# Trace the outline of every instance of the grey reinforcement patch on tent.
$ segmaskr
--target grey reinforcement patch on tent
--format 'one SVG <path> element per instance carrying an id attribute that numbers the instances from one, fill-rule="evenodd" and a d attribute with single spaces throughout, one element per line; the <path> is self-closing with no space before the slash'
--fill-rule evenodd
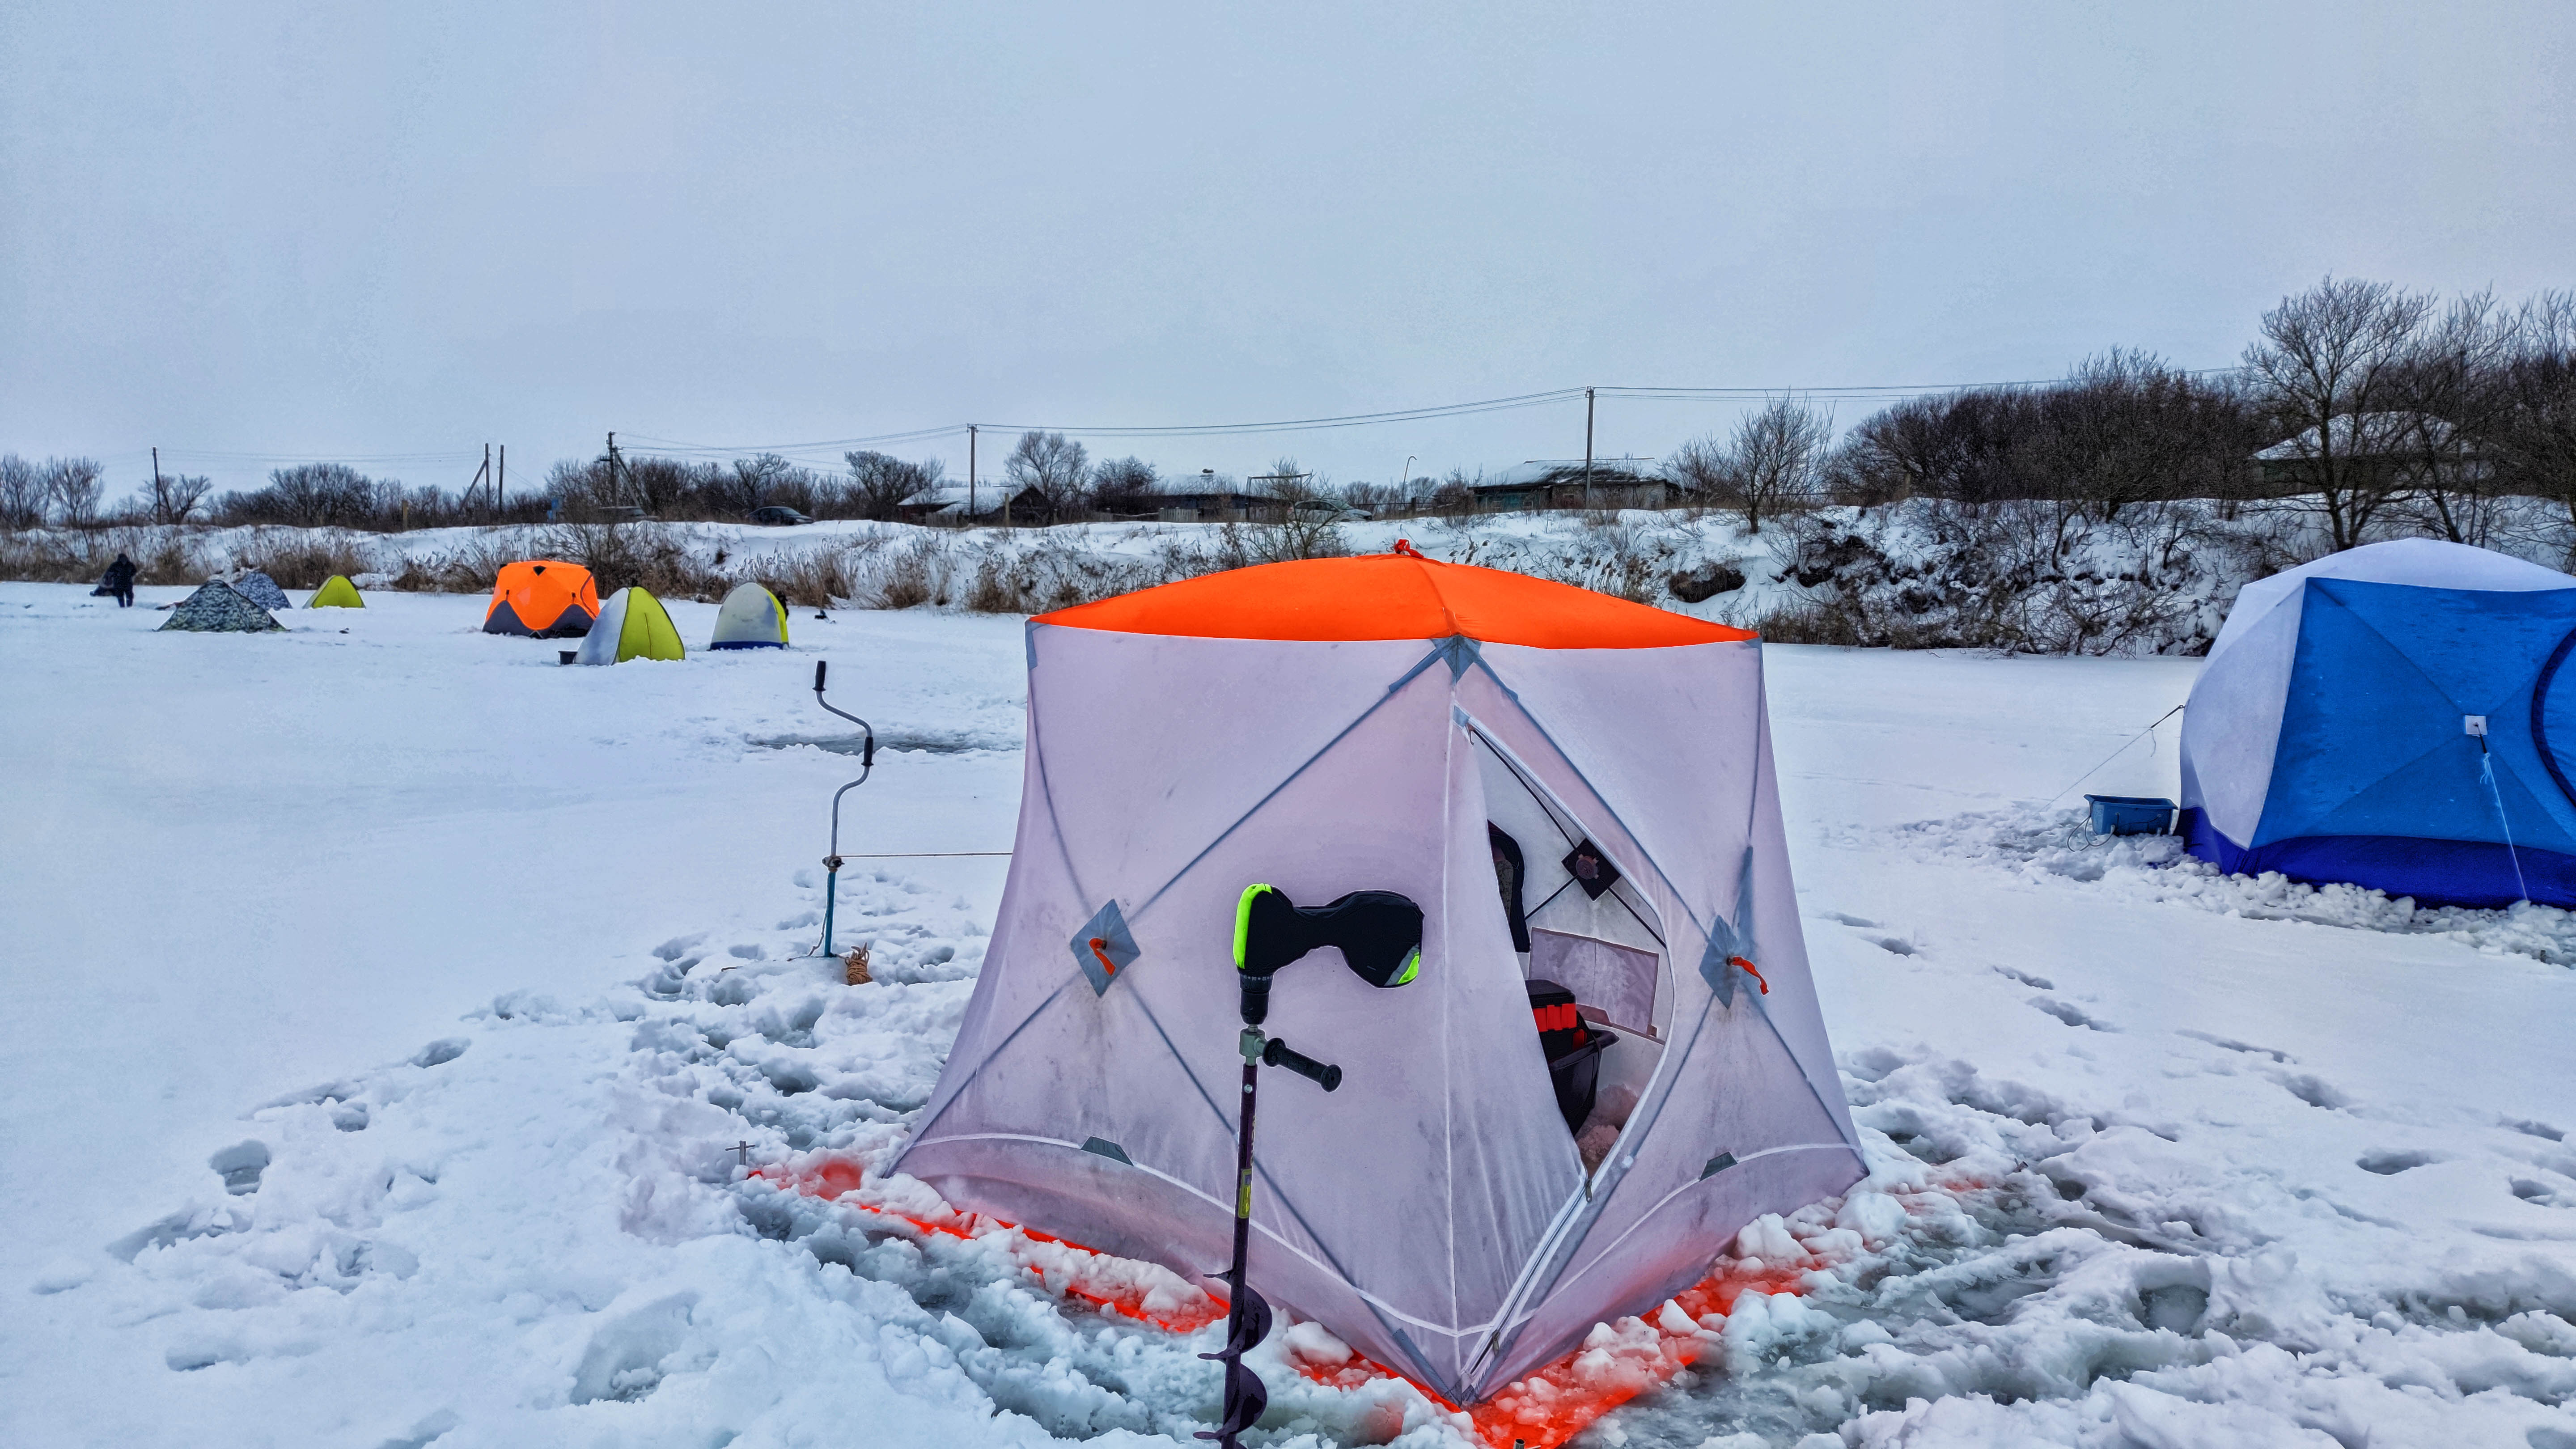
<path id="1" fill-rule="evenodd" d="M 283 631 L 283 627 L 263 608 L 233 587 L 219 581 L 208 582 L 176 606 L 160 629 L 199 632 L 248 632 Z"/>
<path id="2" fill-rule="evenodd" d="M 291 608 L 292 604 L 280 587 L 265 572 L 251 571 L 229 581 L 232 588 L 264 610 L 282 610 Z"/>

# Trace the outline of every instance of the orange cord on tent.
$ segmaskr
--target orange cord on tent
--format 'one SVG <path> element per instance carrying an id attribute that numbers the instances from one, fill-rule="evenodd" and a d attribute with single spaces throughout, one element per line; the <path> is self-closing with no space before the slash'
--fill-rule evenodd
<path id="1" fill-rule="evenodd" d="M 1735 965 L 1754 977 L 1760 988 L 1760 994 L 1768 995 L 1768 982 L 1751 962 L 1742 957 L 1738 956 L 1730 958 L 1730 964 Z"/>
<path id="2" fill-rule="evenodd" d="M 1431 561 L 1406 539 L 1400 538 L 1395 541 L 1393 551 L 1396 555 L 1424 561 Z"/>
<path id="3" fill-rule="evenodd" d="M 1328 1387 L 1351 1391 L 1376 1380 L 1403 1380 L 1449 1412 L 1467 1414 L 1478 1439 L 1493 1449 L 1556 1449 L 1613 1409 L 1666 1382 L 1697 1359 L 1708 1345 L 1696 1334 L 1674 1334 L 1659 1328 L 1651 1359 L 1641 1352 L 1619 1356 L 1612 1373 L 1575 1366 L 1593 1352 L 1582 1345 L 1512 1382 L 1486 1402 L 1464 1411 L 1439 1393 L 1358 1353 L 1339 1365 L 1314 1364 L 1290 1353 L 1289 1360 L 1305 1378 Z M 930 1220 L 841 1199 L 864 1184 L 865 1172 L 855 1163 L 832 1159 L 804 1173 L 764 1165 L 749 1176 L 928 1233 L 969 1241 L 979 1236 L 978 1221 L 1021 1233 L 1026 1239 L 1104 1258 L 1097 1250 L 981 1214 L 960 1214 L 950 1221 Z M 1672 1301 L 1693 1323 L 1710 1314 L 1726 1315 L 1745 1292 L 1795 1293 L 1808 1264 L 1783 1262 L 1752 1273 L 1717 1273 L 1675 1295 Z M 1145 1311 L 1142 1290 L 1123 1288 L 1104 1293 L 1056 1281 L 1048 1286 L 1112 1312 L 1174 1333 L 1187 1334 L 1224 1320 L 1228 1305 L 1211 1292 L 1204 1297 L 1207 1306 L 1180 1313 Z"/>
<path id="4" fill-rule="evenodd" d="M 1106 949 L 1109 943 L 1105 937 L 1089 938 L 1087 944 L 1091 952 L 1102 967 L 1105 976 L 1114 976 L 1117 970 L 1117 965 L 1107 954 Z"/>

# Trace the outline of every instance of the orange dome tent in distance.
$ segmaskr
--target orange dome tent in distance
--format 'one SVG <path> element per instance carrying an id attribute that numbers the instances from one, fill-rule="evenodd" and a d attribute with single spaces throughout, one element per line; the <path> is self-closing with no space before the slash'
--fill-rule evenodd
<path id="1" fill-rule="evenodd" d="M 499 571 L 483 631 L 532 637 L 577 638 L 586 634 L 597 617 L 600 603 L 590 571 L 579 565 L 552 560 L 528 560 L 509 563 Z"/>

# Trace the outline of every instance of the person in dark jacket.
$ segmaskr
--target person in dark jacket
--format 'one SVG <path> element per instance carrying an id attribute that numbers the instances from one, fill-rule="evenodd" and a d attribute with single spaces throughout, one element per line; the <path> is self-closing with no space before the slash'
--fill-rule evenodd
<path id="1" fill-rule="evenodd" d="M 120 607 L 130 607 L 134 602 L 133 582 L 138 570 L 136 565 L 121 551 L 106 571 L 102 581 L 106 592 L 112 593 L 117 599 Z"/>

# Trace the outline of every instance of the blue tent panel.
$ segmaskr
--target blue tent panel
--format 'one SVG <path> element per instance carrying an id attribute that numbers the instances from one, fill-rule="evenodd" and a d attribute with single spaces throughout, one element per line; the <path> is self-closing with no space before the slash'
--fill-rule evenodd
<path id="1" fill-rule="evenodd" d="M 2203 810 L 2186 810 L 2183 828 L 2189 850 L 2225 871 L 2250 875 L 2272 872 L 2310 883 L 2345 882 L 2415 899 L 2419 904 L 2497 909 L 2524 899 L 2576 909 L 2576 856 L 2523 846 L 2510 851 L 2502 843 L 2434 840 L 2401 836 L 2311 836 L 2250 849 L 2239 847 L 2208 825 Z"/>

